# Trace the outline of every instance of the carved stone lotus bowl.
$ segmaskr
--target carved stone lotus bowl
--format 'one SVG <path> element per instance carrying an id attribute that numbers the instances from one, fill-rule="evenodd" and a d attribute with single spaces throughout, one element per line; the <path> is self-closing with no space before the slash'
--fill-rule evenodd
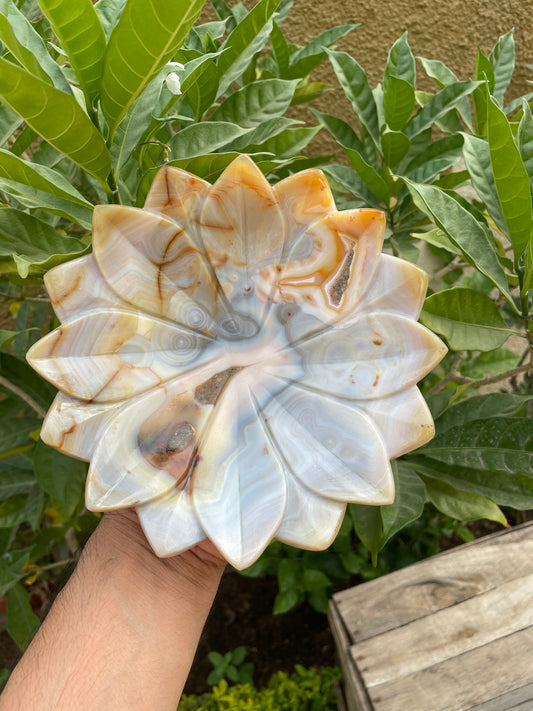
<path id="1" fill-rule="evenodd" d="M 322 550 L 333 542 L 348 502 L 376 505 L 393 502 L 394 483 L 389 460 L 425 443 L 433 434 L 433 422 L 416 383 L 440 361 L 446 350 L 440 339 L 416 322 L 426 292 L 427 276 L 413 264 L 381 253 L 385 229 L 384 214 L 371 209 L 337 211 L 324 174 L 318 170 L 306 170 L 271 186 L 249 157 L 235 159 L 213 186 L 177 168 L 165 167 L 158 173 L 143 209 L 120 206 L 97 206 L 93 222 L 93 254 L 54 268 L 44 278 L 61 326 L 36 343 L 27 355 L 32 366 L 60 390 L 47 416 L 40 436 L 48 445 L 90 462 L 86 493 L 86 506 L 94 512 L 135 506 L 148 539 L 158 556 L 175 555 L 208 537 L 235 568 L 250 566 L 273 538 L 303 548 Z"/>

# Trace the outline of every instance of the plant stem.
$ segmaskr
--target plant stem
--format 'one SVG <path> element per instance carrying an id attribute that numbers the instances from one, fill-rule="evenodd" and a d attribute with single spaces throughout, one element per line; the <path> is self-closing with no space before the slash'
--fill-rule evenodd
<path id="1" fill-rule="evenodd" d="M 39 405 L 34 399 L 17 386 L 13 384 L 6 378 L 0 375 L 0 387 L 3 387 L 17 396 L 25 402 L 42 418 L 44 418 L 46 414 L 46 410 Z"/>
<path id="2" fill-rule="evenodd" d="M 447 376 L 427 392 L 427 395 L 432 395 L 441 392 L 449 383 L 454 382 L 458 384 L 472 385 L 478 387 L 492 384 L 504 380 L 512 378 L 529 371 L 533 371 L 533 365 L 530 363 L 525 365 L 519 366 L 504 373 L 497 374 L 483 378 L 478 380 L 464 377 L 458 374 L 453 367 Z"/>
<path id="3" fill-rule="evenodd" d="M 431 277 L 431 281 L 439 279 L 458 268 L 462 269 L 469 266 L 466 262 L 461 262 L 459 257 L 457 255 L 452 261 L 437 272 Z"/>

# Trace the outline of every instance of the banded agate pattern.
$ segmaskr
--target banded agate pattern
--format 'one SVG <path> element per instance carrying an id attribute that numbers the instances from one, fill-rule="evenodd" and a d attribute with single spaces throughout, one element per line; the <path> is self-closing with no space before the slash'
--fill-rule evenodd
<path id="1" fill-rule="evenodd" d="M 213 185 L 177 168 L 165 167 L 158 173 L 143 209 L 113 205 L 96 207 L 93 224 L 93 254 L 54 268 L 44 278 L 61 326 L 34 345 L 27 356 L 32 366 L 60 390 L 40 432 L 46 444 L 90 462 L 86 493 L 87 507 L 95 512 L 134 506 L 154 551 L 161 556 L 175 555 L 208 537 L 237 569 L 250 565 L 274 537 L 291 545 L 318 550 L 332 544 L 348 502 L 376 505 L 393 502 L 394 483 L 389 460 L 425 443 L 433 434 L 432 418 L 415 383 L 443 358 L 445 345 L 416 321 L 426 292 L 426 275 L 414 265 L 381 253 L 385 230 L 384 214 L 372 209 L 337 211 L 325 176 L 318 170 L 303 171 L 271 186 L 249 157 L 237 158 Z"/>

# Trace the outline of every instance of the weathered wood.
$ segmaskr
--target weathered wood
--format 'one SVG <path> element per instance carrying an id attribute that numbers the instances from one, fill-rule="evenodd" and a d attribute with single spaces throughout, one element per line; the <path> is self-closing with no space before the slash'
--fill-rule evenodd
<path id="1" fill-rule="evenodd" d="M 380 578 L 335 595 L 330 604 L 330 619 L 343 669 L 347 711 L 533 711 L 533 521 L 522 526 L 483 538 Z"/>
<path id="2" fill-rule="evenodd" d="M 497 711 L 508 711 L 505 695 L 520 687 L 533 683 L 533 666 L 530 661 L 533 648 L 533 626 L 410 675 L 370 688 L 369 693 L 375 711 L 404 711 L 412 709 L 427 711 L 464 711 L 479 710 L 480 704 L 499 697 L 505 705 L 500 707 Z"/>
<path id="3" fill-rule="evenodd" d="M 533 684 L 529 684 L 525 686 L 514 690 L 503 697 L 501 696 L 476 706 L 468 711 L 532 711 L 533 707 Z"/>
<path id="4" fill-rule="evenodd" d="M 432 615 L 366 640 L 351 647 L 351 653 L 363 675 L 368 688 L 410 674 L 487 644 L 494 640 L 533 625 L 533 574 L 513 580 L 461 603 L 438 611 Z"/>
<path id="5" fill-rule="evenodd" d="M 437 610 L 453 605 L 495 588 L 504 583 L 532 571 L 533 551 L 533 538 L 531 525 L 525 524 L 512 530 L 502 532 L 443 553 L 352 589 L 338 593 L 333 598 L 353 643 L 364 640 L 431 614 Z M 462 560 L 458 564 L 457 557 L 459 552 Z"/>
<path id="6" fill-rule="evenodd" d="M 356 665 L 350 655 L 343 652 L 348 650 L 349 644 L 349 638 L 343 622 L 334 604 L 330 604 L 328 616 L 332 632 L 339 654 L 339 658 L 342 672 L 345 691 L 345 699 L 348 711 L 373 711 L 366 689 Z"/>

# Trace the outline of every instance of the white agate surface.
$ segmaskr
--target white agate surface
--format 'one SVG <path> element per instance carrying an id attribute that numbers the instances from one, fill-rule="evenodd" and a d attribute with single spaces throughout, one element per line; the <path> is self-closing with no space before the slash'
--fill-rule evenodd
<path id="1" fill-rule="evenodd" d="M 243 568 L 254 562 L 273 538 L 303 548 L 319 550 L 331 545 L 342 522 L 347 502 L 374 505 L 390 504 L 395 496 L 390 460 L 426 442 L 433 434 L 433 422 L 416 383 L 440 361 L 446 349 L 440 340 L 416 322 L 426 292 L 427 277 L 419 268 L 381 252 L 386 227 L 383 213 L 371 209 L 337 211 L 325 176 L 318 170 L 303 171 L 272 187 L 248 157 L 235 159 L 213 186 L 179 169 L 164 167 L 155 178 L 144 209 L 106 205 L 96 208 L 93 224 L 93 254 L 55 268 L 46 275 L 46 285 L 61 326 L 33 346 L 27 356 L 32 366 L 60 390 L 43 424 L 42 440 L 65 453 L 91 461 L 86 490 L 87 508 L 99 511 L 135 506 L 144 530 L 155 552 L 162 557 L 179 553 L 208 537 L 234 567 Z"/>

